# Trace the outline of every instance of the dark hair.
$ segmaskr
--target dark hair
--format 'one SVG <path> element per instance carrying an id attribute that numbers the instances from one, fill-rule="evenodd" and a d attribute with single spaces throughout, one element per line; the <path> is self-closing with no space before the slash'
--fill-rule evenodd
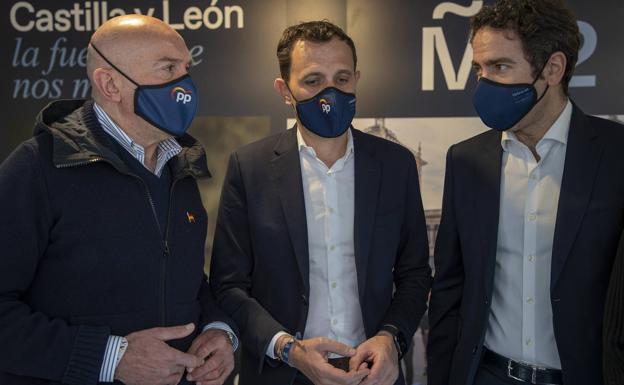
<path id="1" fill-rule="evenodd" d="M 575 16 L 562 0 L 499 0 L 495 4 L 483 7 L 471 20 L 471 41 L 480 29 L 486 27 L 496 29 L 513 31 L 519 38 L 522 43 L 525 57 L 532 67 L 534 76 L 538 76 L 538 71 L 542 69 L 553 53 L 561 51 L 566 56 L 567 62 L 562 84 L 564 93 L 568 95 L 568 85 L 572 77 L 577 60 L 581 42 L 581 37 Z"/>
<path id="2" fill-rule="evenodd" d="M 357 59 L 355 46 L 353 40 L 339 27 L 326 20 L 321 21 L 314 21 L 306 22 L 291 26 L 285 29 L 279 42 L 277 48 L 277 56 L 279 64 L 281 77 L 288 82 L 290 75 L 292 57 L 291 56 L 293 45 L 300 40 L 309 41 L 317 43 L 327 42 L 336 37 L 345 42 L 351 49 L 353 57 L 354 69 L 357 64 Z"/>

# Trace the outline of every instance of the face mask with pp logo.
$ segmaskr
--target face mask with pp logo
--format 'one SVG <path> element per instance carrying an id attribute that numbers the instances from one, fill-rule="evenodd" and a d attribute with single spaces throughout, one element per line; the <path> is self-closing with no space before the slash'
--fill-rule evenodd
<path id="1" fill-rule="evenodd" d="M 338 137 L 345 133 L 350 126 L 355 114 L 356 97 L 355 94 L 344 92 L 334 87 L 327 87 L 311 98 L 297 102 L 296 105 L 296 111 L 300 121 L 308 130 L 319 136 L 327 138 L 333 138 Z"/>
<path id="2" fill-rule="evenodd" d="M 534 86 L 540 75 L 539 74 L 531 84 L 508 84 L 500 83 L 484 78 L 480 78 L 473 97 L 473 104 L 477 113 L 486 126 L 498 131 L 505 131 L 513 127 L 529 113 L 532 109 L 544 96 L 548 89 L 548 85 L 543 93 L 538 99 L 536 90 Z"/>
<path id="3" fill-rule="evenodd" d="M 134 112 L 149 123 L 163 131 L 177 137 L 182 136 L 189 128 L 195 116 L 198 104 L 196 88 L 189 74 L 182 76 L 167 83 L 155 85 L 140 85 L 128 76 L 104 56 L 95 46 L 91 44 L 95 51 L 112 67 L 131 82 L 137 86 L 134 98 Z"/>

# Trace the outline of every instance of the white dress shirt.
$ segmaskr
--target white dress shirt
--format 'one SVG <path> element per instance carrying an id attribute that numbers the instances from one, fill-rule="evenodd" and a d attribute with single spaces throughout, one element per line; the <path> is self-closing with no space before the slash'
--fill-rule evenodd
<path id="1" fill-rule="evenodd" d="M 485 344 L 489 349 L 514 360 L 549 368 L 560 369 L 561 365 L 555 339 L 550 294 L 551 263 L 554 232 L 572 110 L 572 105 L 569 100 L 562 113 L 535 147 L 541 160 L 537 160 L 528 147 L 519 141 L 513 133 L 503 132 L 501 143 L 503 151 L 501 177 L 499 223 L 493 293 Z"/>
<path id="2" fill-rule="evenodd" d="M 347 147 L 344 156 L 339 159 L 329 168 L 317 157 L 314 149 L 306 144 L 298 130 L 297 135 L 306 213 L 309 256 L 309 281 L 310 285 L 309 308 L 303 337 L 307 339 L 317 337 L 327 337 L 350 346 L 357 346 L 366 339 L 358 292 L 358 286 L 354 250 L 354 153 L 352 135 L 349 129 Z M 269 357 L 275 358 L 274 347 L 277 340 L 284 332 L 280 332 L 274 336 L 266 352 Z"/>

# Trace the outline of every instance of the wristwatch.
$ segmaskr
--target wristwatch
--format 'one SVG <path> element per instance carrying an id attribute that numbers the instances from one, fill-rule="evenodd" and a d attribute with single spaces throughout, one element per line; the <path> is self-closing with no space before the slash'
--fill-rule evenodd
<path id="1" fill-rule="evenodd" d="M 232 347 L 235 347 L 235 335 L 231 332 L 227 330 L 222 329 L 227 335 L 227 336 Z"/>
<path id="2" fill-rule="evenodd" d="M 384 331 L 389 333 L 392 337 L 399 356 L 400 361 L 408 350 L 408 344 L 403 334 L 396 326 L 389 324 L 384 324 L 380 329 L 380 331 Z"/>
<path id="3" fill-rule="evenodd" d="M 292 364 L 290 363 L 289 356 L 290 352 L 292 348 L 296 342 L 295 337 L 291 336 L 293 335 L 288 335 L 285 342 L 284 343 L 278 351 L 277 357 L 279 360 L 292 367 Z"/>

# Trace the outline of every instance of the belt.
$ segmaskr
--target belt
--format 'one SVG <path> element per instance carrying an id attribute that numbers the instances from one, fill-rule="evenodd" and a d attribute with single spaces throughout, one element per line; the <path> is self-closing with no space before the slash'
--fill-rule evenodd
<path id="1" fill-rule="evenodd" d="M 484 350 L 483 363 L 488 366 L 493 368 L 500 372 L 504 373 L 508 377 L 518 381 L 524 382 L 529 384 L 546 385 L 562 385 L 562 374 L 561 370 L 551 369 L 528 364 L 516 361 L 505 357 L 485 348 Z"/>

